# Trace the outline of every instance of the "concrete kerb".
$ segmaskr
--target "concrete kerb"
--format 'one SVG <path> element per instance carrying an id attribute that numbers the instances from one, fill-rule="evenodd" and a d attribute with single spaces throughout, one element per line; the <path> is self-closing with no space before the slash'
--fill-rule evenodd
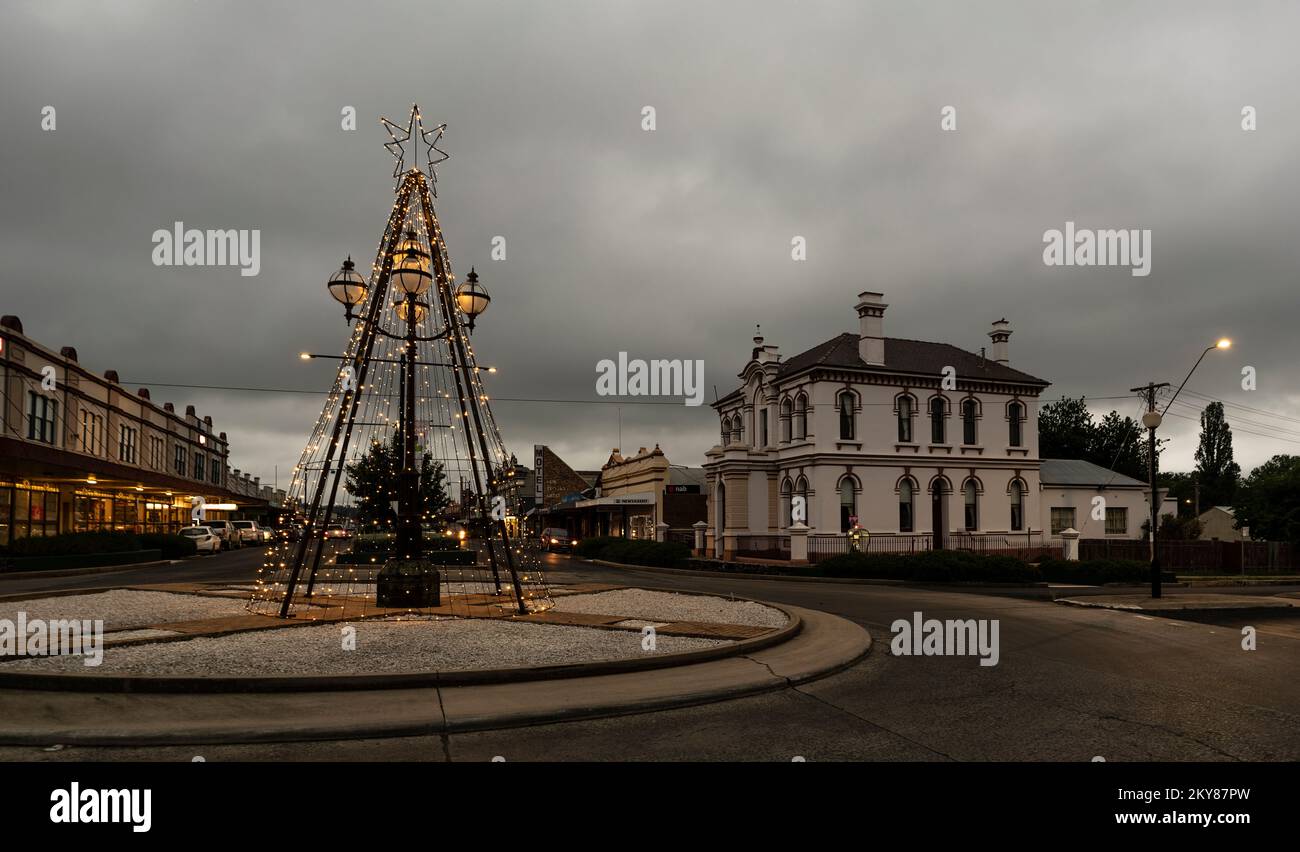
<path id="1" fill-rule="evenodd" d="M 787 611 L 799 618 L 800 628 L 792 639 L 738 655 L 658 669 L 652 672 L 628 671 L 538 680 L 413 688 L 397 702 L 387 690 L 216 694 L 163 694 L 43 692 L 8 691 L 0 694 L 0 744 L 21 745 L 69 744 L 139 746 L 188 743 L 266 742 L 408 736 L 516 727 L 579 719 L 635 714 L 715 702 L 782 689 L 832 674 L 855 664 L 870 652 L 872 640 L 866 629 L 837 616 L 792 606 Z M 67 727 L 70 719 L 79 720 L 75 728 Z"/>
<path id="2" fill-rule="evenodd" d="M 793 639 L 803 627 L 800 615 L 781 605 L 765 604 L 781 611 L 789 618 L 785 626 L 762 635 L 707 648 L 645 657 L 527 668 L 487 669 L 441 672 L 437 671 L 364 675 L 212 677 L 43 674 L 27 672 L 6 672 L 0 663 L 0 689 L 110 693 L 224 693 L 325 692 L 430 688 L 560 679 L 644 671 L 706 662 L 729 657 L 747 655 Z M 314 622 L 289 623 L 275 629 L 312 626 Z M 207 638 L 215 634 L 204 634 L 189 638 Z M 150 641 L 140 639 L 135 645 Z"/>
<path id="3" fill-rule="evenodd" d="M 0 583 L 9 580 L 59 578 L 133 571 L 139 569 L 175 564 L 185 560 L 176 560 L 167 559 L 147 562 L 74 569 L 11 571 L 0 572 Z"/>

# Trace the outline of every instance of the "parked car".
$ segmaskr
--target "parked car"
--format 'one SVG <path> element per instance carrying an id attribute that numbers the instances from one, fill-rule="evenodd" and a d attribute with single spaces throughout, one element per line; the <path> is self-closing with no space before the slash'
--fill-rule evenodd
<path id="1" fill-rule="evenodd" d="M 182 529 L 180 535 L 195 542 L 198 553 L 208 552 L 214 554 L 220 551 L 222 544 L 221 538 L 215 534 L 208 526 L 195 526 Z"/>
<path id="2" fill-rule="evenodd" d="M 545 528 L 541 532 L 542 545 L 545 550 L 555 552 L 571 552 L 578 543 L 578 539 L 570 537 L 568 531 L 562 528 Z"/>
<path id="3" fill-rule="evenodd" d="M 351 539 L 353 532 L 341 524 L 330 524 L 325 528 L 323 536 L 326 539 Z"/>
<path id="4" fill-rule="evenodd" d="M 242 547 L 242 540 L 230 521 L 221 520 L 205 521 L 206 526 L 221 539 L 223 549 L 227 550 Z"/>
<path id="5" fill-rule="evenodd" d="M 249 520 L 236 520 L 231 522 L 242 544 L 258 544 L 265 540 L 262 535 L 262 529 L 255 521 Z"/>

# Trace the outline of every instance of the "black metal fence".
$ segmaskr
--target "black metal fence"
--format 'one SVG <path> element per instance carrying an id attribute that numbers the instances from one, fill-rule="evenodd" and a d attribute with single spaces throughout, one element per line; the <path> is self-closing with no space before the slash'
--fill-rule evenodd
<path id="1" fill-rule="evenodd" d="M 885 534 L 852 536 L 843 534 L 809 535 L 809 561 L 815 561 L 853 552 L 902 555 L 927 552 L 935 549 L 936 539 L 933 533 L 915 534 Z M 958 550 L 987 555 L 1007 555 L 1034 561 L 1054 555 L 1059 556 L 1059 547 L 1053 547 L 1042 533 L 981 534 L 977 533 L 950 533 L 943 537 L 942 549 Z"/>

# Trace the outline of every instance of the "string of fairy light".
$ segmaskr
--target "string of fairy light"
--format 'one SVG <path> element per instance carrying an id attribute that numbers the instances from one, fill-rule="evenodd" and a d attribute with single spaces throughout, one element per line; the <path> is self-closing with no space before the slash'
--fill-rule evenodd
<path id="1" fill-rule="evenodd" d="M 521 517 L 521 500 L 505 444 L 490 406 L 467 330 L 456 303 L 456 284 L 446 244 L 432 203 L 430 182 L 419 168 L 402 174 L 388 223 L 378 245 L 365 292 L 355 306 L 361 314 L 349 336 L 329 393 L 291 476 L 286 506 L 290 512 L 315 513 L 320 527 L 329 522 L 336 508 L 357 502 L 347 493 L 348 467 L 397 436 L 403 419 L 394 402 L 403 396 L 401 363 L 407 351 L 403 305 L 384 304 L 395 291 L 390 270 L 422 251 L 435 268 L 426 309 L 416 311 L 415 425 L 416 470 L 421 471 L 425 459 L 442 467 L 446 493 L 455 492 L 464 514 L 475 514 L 466 503 L 471 488 L 478 507 L 486 507 L 487 496 L 505 497 L 508 513 Z M 281 608 L 306 619 L 393 614 L 378 610 L 373 600 L 374 575 L 382 557 L 357 549 L 345 540 L 327 538 L 321 529 L 310 529 L 306 541 L 277 540 L 268 550 L 249 609 L 269 613 Z M 455 530 L 445 531 L 458 547 L 486 548 L 491 564 L 508 555 L 518 585 L 482 564 L 484 552 L 475 552 L 471 563 L 442 567 L 445 604 L 437 613 L 457 615 L 507 614 L 512 607 L 529 611 L 550 607 L 550 597 L 540 570 L 540 558 L 517 537 L 462 544 Z M 370 538 L 395 535 L 394 522 L 374 520 L 366 532 Z M 390 482 L 381 502 L 397 499 L 396 488 Z M 439 521 L 426 509 L 421 520 L 432 525 Z M 290 591 L 305 583 L 305 594 Z M 420 119 L 413 108 L 412 125 Z"/>

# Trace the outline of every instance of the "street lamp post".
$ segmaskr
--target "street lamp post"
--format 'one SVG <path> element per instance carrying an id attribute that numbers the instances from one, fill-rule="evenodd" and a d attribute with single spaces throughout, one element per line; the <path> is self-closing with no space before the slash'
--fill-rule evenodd
<path id="1" fill-rule="evenodd" d="M 1151 598 L 1162 598 L 1162 585 L 1158 538 L 1159 510 L 1157 480 L 1156 431 L 1162 423 L 1163 417 L 1206 355 L 1213 350 L 1230 348 L 1231 340 L 1224 338 L 1204 350 L 1162 411 L 1156 411 L 1155 399 L 1156 389 L 1168 387 L 1169 383 L 1149 383 L 1145 386 L 1131 389 L 1131 391 L 1143 393 L 1146 397 L 1148 410 L 1142 417 L 1143 424 L 1148 430 L 1148 457 L 1150 500 L 1150 560 Z"/>

